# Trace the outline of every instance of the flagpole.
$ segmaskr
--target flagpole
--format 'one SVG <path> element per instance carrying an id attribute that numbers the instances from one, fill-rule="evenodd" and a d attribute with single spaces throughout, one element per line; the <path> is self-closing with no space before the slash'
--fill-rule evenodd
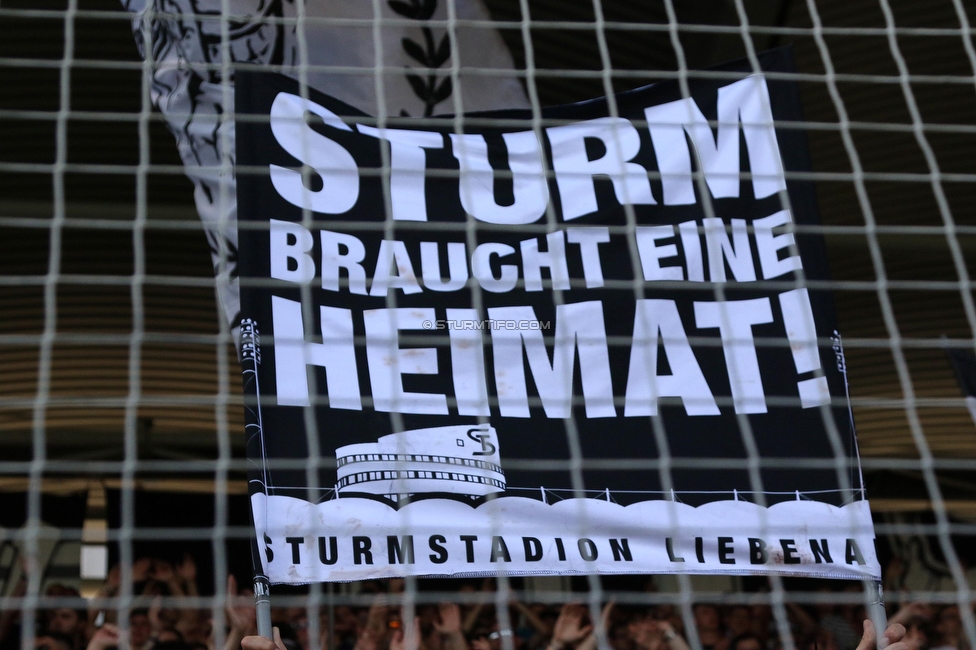
<path id="1" fill-rule="evenodd" d="M 882 583 L 879 579 L 878 581 L 869 581 L 865 583 L 865 587 L 868 597 L 867 612 L 870 619 L 874 625 L 876 632 L 876 642 L 880 650 L 881 647 L 880 642 L 887 627 L 887 618 L 883 598 L 883 588 Z"/>
<path id="2" fill-rule="evenodd" d="M 270 588 L 270 582 L 264 571 L 261 561 L 260 551 L 256 531 L 251 536 L 251 545 L 254 599 L 256 614 L 257 634 L 262 637 L 273 640 L 271 617 Z M 255 531 L 253 514 L 252 510 L 252 531 Z"/>
<path id="3" fill-rule="evenodd" d="M 269 639 L 273 639 L 272 630 L 270 592 L 269 582 L 267 577 L 257 573 L 254 578 L 254 592 L 256 615 L 257 630 L 259 636 Z"/>
<path id="4" fill-rule="evenodd" d="M 261 490 L 266 493 L 268 482 L 267 462 L 263 434 L 263 425 L 261 417 L 260 392 L 258 376 L 258 366 L 260 362 L 260 345 L 257 325 L 252 319 L 243 319 L 240 326 L 241 336 L 241 355 L 244 374 L 245 403 L 247 407 L 248 398 L 253 399 L 254 409 L 247 408 L 247 415 L 254 420 L 245 424 L 246 431 L 256 427 L 256 441 L 260 448 L 260 456 L 262 460 Z M 251 514 L 252 526 L 251 547 L 255 610 L 258 635 L 273 641 L 271 618 L 270 589 L 270 581 L 264 573 L 257 536 L 257 529 L 252 505 Z M 247 443 L 250 448 L 253 436 L 249 436 Z"/>

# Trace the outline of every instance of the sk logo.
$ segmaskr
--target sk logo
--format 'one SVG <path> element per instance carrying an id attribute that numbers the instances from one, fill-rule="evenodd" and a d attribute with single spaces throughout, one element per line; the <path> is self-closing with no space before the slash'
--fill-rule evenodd
<path id="1" fill-rule="evenodd" d="M 494 454 L 496 450 L 495 445 L 490 442 L 489 434 L 485 433 L 478 429 L 469 429 L 466 435 L 472 440 L 481 444 L 482 450 L 473 452 L 473 455 L 489 456 Z"/>

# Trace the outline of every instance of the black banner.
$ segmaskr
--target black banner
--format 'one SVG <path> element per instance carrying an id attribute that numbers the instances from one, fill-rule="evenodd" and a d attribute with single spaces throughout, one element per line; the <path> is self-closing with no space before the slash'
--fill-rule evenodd
<path id="1" fill-rule="evenodd" d="M 489 571 L 502 562 L 510 572 L 772 571 L 841 576 L 876 574 L 870 517 L 861 493 L 840 340 L 836 331 L 822 239 L 803 227 L 819 224 L 812 184 L 787 173 L 809 170 L 797 87 L 773 73 L 791 70 L 787 49 L 761 55 L 762 75 L 738 61 L 689 82 L 691 97 L 683 97 L 678 81 L 667 81 L 605 99 L 531 112 L 515 111 L 430 119 L 376 118 L 280 76 L 239 72 L 236 90 L 243 354 L 248 403 L 249 456 L 256 464 L 251 501 L 270 577 L 283 583 L 409 574 L 469 574 Z"/>

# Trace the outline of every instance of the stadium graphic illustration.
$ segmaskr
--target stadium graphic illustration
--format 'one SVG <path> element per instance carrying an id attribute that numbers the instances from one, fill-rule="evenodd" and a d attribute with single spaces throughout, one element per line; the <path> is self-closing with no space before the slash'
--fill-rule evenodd
<path id="1" fill-rule="evenodd" d="M 336 492 L 338 496 L 371 495 L 395 501 L 411 495 L 435 493 L 456 495 L 475 499 L 504 491 L 506 486 L 504 471 L 501 466 L 496 431 L 490 426 L 457 425 L 413 430 L 383 436 L 374 443 L 359 443 L 336 448 L 337 472 Z"/>

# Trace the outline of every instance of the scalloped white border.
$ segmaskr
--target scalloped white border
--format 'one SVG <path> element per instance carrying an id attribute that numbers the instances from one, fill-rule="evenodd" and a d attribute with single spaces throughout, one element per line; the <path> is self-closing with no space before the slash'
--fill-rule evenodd
<path id="1" fill-rule="evenodd" d="M 746 501 L 716 501 L 696 507 L 664 500 L 643 501 L 626 506 L 595 499 L 569 499 L 550 504 L 522 497 L 501 497 L 475 507 L 447 499 L 418 500 L 399 509 L 364 498 L 340 498 L 316 504 L 291 497 L 254 494 L 251 499 L 264 568 L 272 583 L 301 583 L 403 576 L 457 576 L 504 572 L 515 575 L 618 573 L 771 574 L 835 578 L 881 579 L 875 550 L 873 525 L 867 500 L 840 507 L 815 501 L 786 501 L 765 508 Z M 415 563 L 388 563 L 388 535 L 413 535 Z M 523 537 L 539 539 L 544 556 L 539 561 L 526 561 Z M 749 538 L 762 539 L 767 547 L 767 563 L 751 562 Z M 489 561 L 494 536 L 502 537 L 512 561 Z M 324 564 L 319 557 L 319 536 L 329 551 L 332 536 L 336 538 L 338 553 L 334 564 Z M 372 564 L 361 554 L 357 565 L 353 551 L 354 537 L 369 538 Z M 816 559 L 809 540 L 826 540 L 832 563 Z M 448 561 L 439 563 L 429 540 L 436 535 L 443 536 Z M 626 539 L 633 561 L 627 561 L 619 550 L 615 560 L 610 539 Z M 597 550 L 596 560 L 581 558 L 579 539 L 590 539 Z M 863 564 L 849 557 L 852 543 L 859 550 Z M 702 537 L 702 563 L 698 559 L 695 537 Z M 556 538 L 561 538 L 566 560 L 560 560 Z M 784 563 L 784 544 L 791 559 L 800 563 Z M 478 540 L 461 541 L 461 535 L 477 536 Z M 672 538 L 672 561 L 665 539 Z M 725 547 L 724 562 L 720 562 L 720 543 Z M 468 561 L 468 543 L 475 561 Z M 266 560 L 268 548 L 274 559 Z M 591 547 L 583 541 L 584 552 Z"/>

